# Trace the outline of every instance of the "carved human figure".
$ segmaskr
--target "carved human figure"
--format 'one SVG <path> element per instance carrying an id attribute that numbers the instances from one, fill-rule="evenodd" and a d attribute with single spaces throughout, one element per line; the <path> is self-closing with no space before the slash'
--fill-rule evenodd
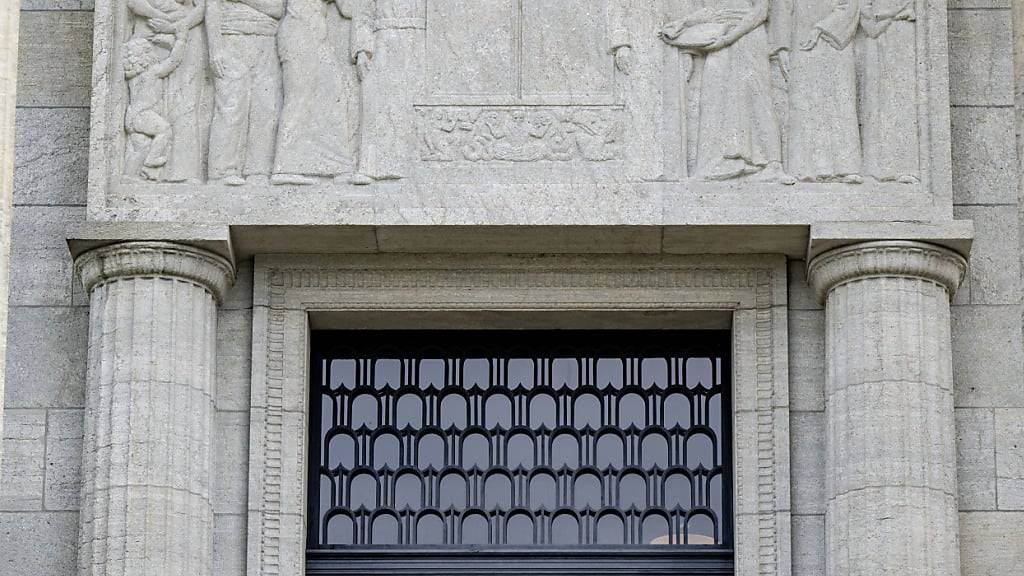
<path id="1" fill-rule="evenodd" d="M 421 71 L 421 56 L 425 26 L 425 3 L 421 0 L 355 0 L 352 12 L 354 30 L 351 57 L 358 67 L 362 88 L 362 105 L 358 171 L 351 181 L 355 184 L 368 184 L 376 180 L 398 179 L 406 176 L 416 153 L 416 141 L 408 135 L 410 127 L 415 125 L 414 97 L 419 93 L 418 81 Z"/>
<path id="2" fill-rule="evenodd" d="M 861 183 L 861 146 L 857 110 L 857 86 L 856 65 L 853 41 L 857 32 L 860 14 L 860 0 L 777 0 L 786 6 L 772 12 L 779 25 L 793 31 L 788 42 L 782 40 L 779 57 L 782 62 L 791 62 L 786 67 L 789 80 L 790 107 L 788 141 L 788 172 L 803 181 Z M 786 20 L 791 17 L 792 28 Z"/>
<path id="3" fill-rule="evenodd" d="M 183 35 L 185 39 L 181 62 L 167 78 L 165 85 L 165 97 L 166 117 L 172 128 L 172 133 L 167 162 L 160 176 L 161 180 L 171 182 L 195 182 L 201 178 L 202 166 L 201 116 L 200 109 L 206 82 L 206 49 L 200 24 L 204 21 L 206 0 L 157 0 L 162 5 L 177 4 L 177 8 L 169 13 L 170 20 L 159 16 L 149 19 L 148 24 L 156 33 Z M 148 0 L 129 0 L 130 3 L 141 4 Z"/>
<path id="4" fill-rule="evenodd" d="M 710 8 L 701 9 L 682 19 L 668 24 L 661 34 L 668 43 L 704 55 L 697 147 L 696 176 L 708 180 L 724 180 L 757 174 L 759 179 L 792 184 L 796 181 L 783 172 L 780 130 L 773 109 L 768 33 L 769 0 L 725 0 Z"/>
<path id="5" fill-rule="evenodd" d="M 172 46 L 167 46 L 165 37 L 157 35 L 132 38 L 125 44 L 124 57 L 124 70 L 129 92 L 129 102 L 125 119 L 125 127 L 134 148 L 142 152 L 139 156 L 142 166 L 131 166 L 127 172 L 132 175 L 142 174 L 148 178 L 156 177 L 155 170 L 167 164 L 169 146 L 173 131 L 163 112 L 164 80 L 181 64 L 186 43 L 185 36 L 180 34 L 173 37 Z"/>
<path id="6" fill-rule="evenodd" d="M 248 178 L 269 176 L 272 171 L 281 85 L 281 70 L 276 47 L 276 38 L 279 22 L 284 13 L 284 0 L 208 0 L 206 12 L 206 27 L 214 89 L 214 107 L 211 125 L 208 164 L 209 179 L 231 185 L 243 185 Z"/>
<path id="7" fill-rule="evenodd" d="M 864 173 L 880 181 L 894 181 L 909 184 L 919 182 L 920 176 L 916 57 L 915 4 L 913 0 L 862 0 L 860 23 L 862 32 L 856 45 L 861 73 L 859 85 Z"/>
<path id="8" fill-rule="evenodd" d="M 272 180 L 274 184 L 309 185 L 321 179 L 352 173 L 355 163 L 345 141 L 350 121 L 347 111 L 350 100 L 359 97 L 357 91 L 346 86 L 342 81 L 343 66 L 348 65 L 345 59 L 336 53 L 329 40 L 327 12 L 330 0 L 286 0 L 285 11 L 278 30 L 277 47 L 283 74 L 283 104 L 277 132 L 276 150 Z M 345 3 L 336 3 L 336 8 L 346 16 L 350 14 Z"/>

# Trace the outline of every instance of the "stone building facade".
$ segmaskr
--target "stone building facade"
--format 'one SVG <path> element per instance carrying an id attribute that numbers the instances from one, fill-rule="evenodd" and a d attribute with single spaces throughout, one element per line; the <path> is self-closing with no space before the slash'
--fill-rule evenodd
<path id="1" fill-rule="evenodd" d="M 727 557 L 736 575 L 846 575 L 973 576 L 1024 574 L 1024 254 L 1021 205 L 1024 114 L 1024 5 L 1007 0 L 885 1 L 740 0 L 724 2 L 589 0 L 336 0 L 20 0 L 9 309 L 0 473 L 0 573 L 18 576 L 81 574 L 295 575 L 307 573 L 311 493 L 313 335 L 323 330 L 444 329 L 729 330 L 728 519 Z M 371 554 L 327 571 L 309 573 L 382 573 Z M 641 548 L 625 555 L 639 570 L 658 560 Z M 504 571 L 526 573 L 532 559 Z"/>

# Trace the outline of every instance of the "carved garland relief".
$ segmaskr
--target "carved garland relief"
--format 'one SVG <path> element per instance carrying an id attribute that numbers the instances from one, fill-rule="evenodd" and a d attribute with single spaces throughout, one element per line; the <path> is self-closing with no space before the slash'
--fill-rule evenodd
<path id="1" fill-rule="evenodd" d="M 119 64 L 126 89 L 123 174 L 128 181 L 303 185 L 332 180 L 356 185 L 411 176 L 424 163 L 483 162 L 604 162 L 635 159 L 638 137 L 678 150 L 664 154 L 663 179 L 745 180 L 792 185 L 799 181 L 859 184 L 869 180 L 908 184 L 921 182 L 916 0 L 667 0 L 649 3 L 614 0 L 124 0 L 127 16 Z M 651 115 L 674 115 L 666 121 L 644 120 Z"/>

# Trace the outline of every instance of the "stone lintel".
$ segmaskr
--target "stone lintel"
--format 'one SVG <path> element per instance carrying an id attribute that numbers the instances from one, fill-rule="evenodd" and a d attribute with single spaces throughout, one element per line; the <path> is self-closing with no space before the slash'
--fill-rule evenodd
<path id="1" fill-rule="evenodd" d="M 231 235 L 238 260 L 261 254 L 426 253 L 445 254 L 481 253 L 548 254 L 783 254 L 792 258 L 802 258 L 807 245 L 808 227 L 804 225 L 718 225 L 668 226 L 600 225 L 407 225 L 399 226 L 301 225 L 231 225 Z"/>
<path id="2" fill-rule="evenodd" d="M 87 292 L 91 292 L 96 287 L 114 279 L 144 277 L 165 277 L 190 281 L 209 291 L 218 302 L 222 301 L 235 276 L 235 267 L 231 261 L 215 253 L 187 244 L 167 242 L 141 241 L 132 241 L 105 245 L 79 254 L 75 260 L 76 269 Z"/>

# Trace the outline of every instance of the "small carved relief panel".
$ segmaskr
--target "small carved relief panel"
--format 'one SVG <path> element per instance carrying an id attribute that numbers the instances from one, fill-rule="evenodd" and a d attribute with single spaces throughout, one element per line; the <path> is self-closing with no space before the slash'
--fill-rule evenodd
<path id="1" fill-rule="evenodd" d="M 614 165 L 617 181 L 699 183 L 784 189 L 809 184 L 919 188 L 944 137 L 929 138 L 930 90 L 945 89 L 925 54 L 935 42 L 923 0 L 457 0 L 109 0 L 97 9 L 97 128 L 94 135 L 93 185 L 122 191 L 174 184 L 265 189 L 311 185 L 342 187 L 398 180 L 441 180 L 454 163 L 482 171 L 499 164 L 526 173 L 541 165 L 555 179 L 559 165 Z"/>
<path id="2" fill-rule="evenodd" d="M 462 107 L 419 107 L 421 160 L 451 162 L 460 160 L 476 162 L 494 161 L 519 162 L 579 160 L 601 162 L 619 159 L 623 120 L 622 107 Z"/>

